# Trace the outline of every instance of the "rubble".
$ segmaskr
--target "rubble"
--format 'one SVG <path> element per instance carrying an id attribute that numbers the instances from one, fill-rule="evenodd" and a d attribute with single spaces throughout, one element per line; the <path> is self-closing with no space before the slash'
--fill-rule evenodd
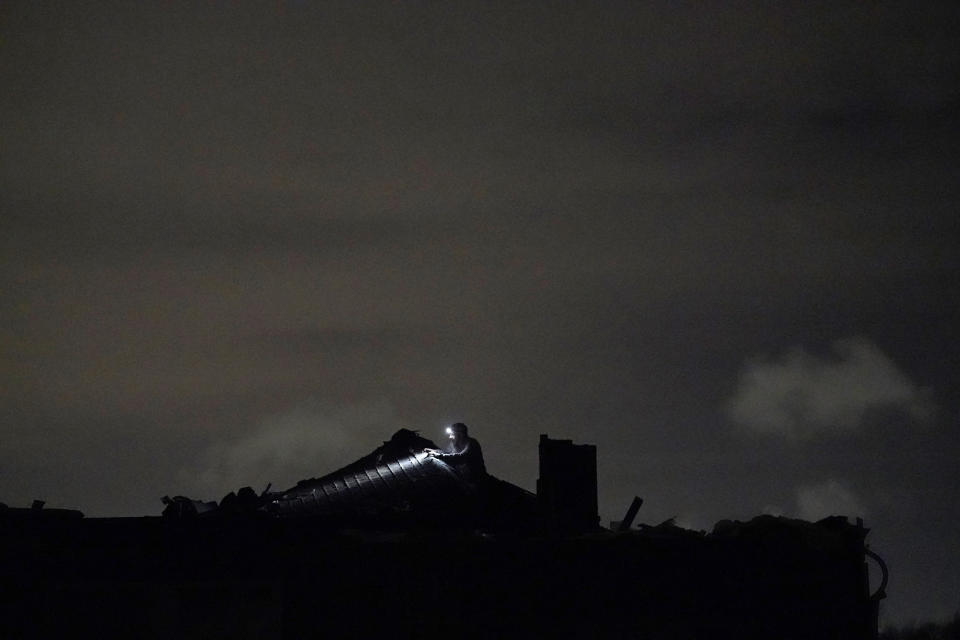
<path id="1" fill-rule="evenodd" d="M 815 522 L 769 516 L 717 523 L 710 532 L 685 529 L 672 521 L 631 526 L 643 501 L 636 497 L 622 522 L 613 531 L 596 526 L 595 448 L 542 436 L 538 495 L 491 476 L 480 483 L 466 483 L 445 464 L 419 453 L 434 443 L 402 429 L 370 454 L 333 472 L 274 493 L 245 487 L 217 502 L 165 497 L 163 518 L 85 518 L 77 511 L 50 518 L 61 510 L 0 508 L 0 566 L 4 567 L 0 607 L 5 638 L 88 636 L 285 638 L 447 635 L 460 638 L 521 637 L 876 639 L 878 602 L 885 594 L 886 566 L 864 543 L 869 530 L 838 515 Z M 870 594 L 867 558 L 879 561 L 881 586 Z"/>

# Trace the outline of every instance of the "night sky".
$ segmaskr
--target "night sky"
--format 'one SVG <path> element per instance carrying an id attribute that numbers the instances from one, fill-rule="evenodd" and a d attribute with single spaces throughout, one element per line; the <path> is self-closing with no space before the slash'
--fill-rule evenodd
<path id="1" fill-rule="evenodd" d="M 863 518 L 893 574 L 881 618 L 888 623 L 944 618 L 960 608 L 960 346 L 960 150 L 960 6 L 955 2 L 819 2 L 448 3 L 0 2 L 0 502 L 25 507 L 35 498 L 97 516 L 160 514 L 163 494 L 215 499 L 242 486 L 286 488 L 302 478 L 324 474 L 371 451 L 402 426 L 436 439 L 449 421 L 465 421 L 482 444 L 490 473 L 533 490 L 539 433 L 598 445 L 601 518 L 620 519 L 635 494 L 646 500 L 637 521 L 710 529 L 717 520 L 769 513 L 813 519 L 836 513 Z"/>

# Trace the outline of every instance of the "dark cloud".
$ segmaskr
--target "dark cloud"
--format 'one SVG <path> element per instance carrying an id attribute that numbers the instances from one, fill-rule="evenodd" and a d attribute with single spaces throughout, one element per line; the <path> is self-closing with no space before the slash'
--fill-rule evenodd
<path id="1" fill-rule="evenodd" d="M 12 505 L 37 497 L 99 515 L 158 513 L 162 494 L 197 491 L 212 499 L 235 484 L 283 484 L 367 452 L 402 425 L 429 431 L 462 419 L 481 437 L 491 472 L 532 489 L 537 472 L 536 441 L 540 432 L 599 444 L 602 516 L 618 519 L 636 492 L 647 500 L 640 517 L 707 527 L 720 518 L 749 517 L 772 505 L 796 514 L 853 509 L 866 513 L 873 535 L 903 572 L 904 587 L 890 603 L 893 619 L 946 615 L 955 607 L 956 580 L 924 580 L 934 557 L 959 576 L 960 559 L 949 541 L 959 519 L 951 481 L 959 445 L 955 328 L 959 315 L 957 199 L 958 9 L 951 1 L 909 6 L 844 2 L 737 3 L 726 5 L 608 3 L 603 7 L 323 3 L 229 4 L 224 3 L 0 3 L 0 258 L 0 499 Z M 727 410 L 735 397 L 744 400 L 743 422 L 778 425 L 812 437 L 790 441 L 737 431 Z M 919 429 L 909 414 L 925 401 L 939 408 Z M 836 354 L 830 346 L 845 336 L 859 336 Z"/>

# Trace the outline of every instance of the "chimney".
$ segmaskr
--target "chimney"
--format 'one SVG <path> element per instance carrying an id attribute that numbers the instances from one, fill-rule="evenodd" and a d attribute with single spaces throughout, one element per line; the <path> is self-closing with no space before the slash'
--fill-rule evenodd
<path id="1" fill-rule="evenodd" d="M 537 495 L 541 511 L 550 529 L 566 533 L 578 533 L 596 530 L 598 526 L 596 447 L 592 445 L 574 445 L 571 440 L 554 440 L 541 433 L 539 446 L 540 476 L 537 481 Z"/>

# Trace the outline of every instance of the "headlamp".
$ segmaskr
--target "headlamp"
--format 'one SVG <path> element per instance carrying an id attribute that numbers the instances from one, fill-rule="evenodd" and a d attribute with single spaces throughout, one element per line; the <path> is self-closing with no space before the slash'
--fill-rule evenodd
<path id="1" fill-rule="evenodd" d="M 448 435 L 452 435 L 453 433 L 453 431 L 451 427 L 447 427 L 445 430 L 446 434 Z"/>

